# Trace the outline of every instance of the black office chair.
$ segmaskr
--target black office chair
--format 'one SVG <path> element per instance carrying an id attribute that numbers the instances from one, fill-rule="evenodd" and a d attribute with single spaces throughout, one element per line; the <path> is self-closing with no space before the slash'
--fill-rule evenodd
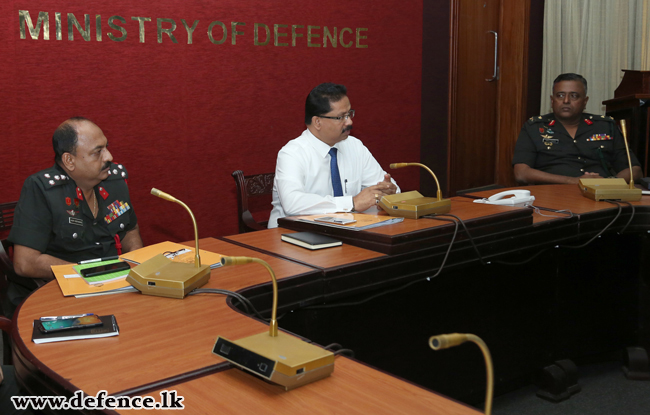
<path id="1" fill-rule="evenodd" d="M 232 174 L 237 187 L 238 217 L 239 232 L 242 233 L 266 229 L 268 223 L 268 219 L 264 221 L 255 221 L 252 211 L 259 215 L 258 211 L 266 211 L 270 214 L 273 184 L 275 173 L 267 173 L 244 176 L 242 170 L 236 170 Z"/>

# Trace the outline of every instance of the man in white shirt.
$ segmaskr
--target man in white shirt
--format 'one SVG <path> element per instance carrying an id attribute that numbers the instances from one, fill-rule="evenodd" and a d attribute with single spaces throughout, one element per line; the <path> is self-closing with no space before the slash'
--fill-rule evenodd
<path id="1" fill-rule="evenodd" d="M 362 142 L 349 134 L 353 123 L 354 111 L 351 107 L 345 86 L 325 82 L 313 89 L 308 96 L 305 105 L 305 121 L 307 128 L 302 135 L 286 144 L 278 154 L 273 191 L 273 207 L 268 224 L 269 228 L 277 227 L 279 218 L 287 216 L 342 212 L 359 212 L 376 213 L 376 206 L 381 197 L 399 192 L 399 188 L 391 177 L 382 168 Z"/>

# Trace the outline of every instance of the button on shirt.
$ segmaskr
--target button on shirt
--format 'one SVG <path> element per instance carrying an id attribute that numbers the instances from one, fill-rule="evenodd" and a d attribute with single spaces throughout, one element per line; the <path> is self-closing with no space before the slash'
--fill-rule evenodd
<path id="1" fill-rule="evenodd" d="M 523 125 L 515 147 L 512 165 L 522 163 L 541 171 L 571 177 L 580 177 L 586 172 L 598 173 L 601 177 L 610 177 L 629 167 L 623 139 L 620 131 L 611 117 L 583 113 L 574 139 L 567 131 L 552 113 L 531 118 Z M 632 165 L 639 165 L 637 158 L 631 153 Z"/>
<path id="2" fill-rule="evenodd" d="M 375 185 L 383 180 L 386 173 L 361 141 L 352 136 L 334 145 L 337 150 L 338 165 L 344 195 L 334 198 L 330 170 L 330 146 L 317 138 L 306 128 L 301 136 L 287 143 L 278 154 L 273 191 L 273 207 L 269 221 L 268 228 L 278 227 L 277 219 L 288 216 L 341 212 L 350 212 L 353 208 L 353 197 L 360 193 L 363 188 Z M 372 207 L 365 213 L 377 213 L 376 208 Z"/>

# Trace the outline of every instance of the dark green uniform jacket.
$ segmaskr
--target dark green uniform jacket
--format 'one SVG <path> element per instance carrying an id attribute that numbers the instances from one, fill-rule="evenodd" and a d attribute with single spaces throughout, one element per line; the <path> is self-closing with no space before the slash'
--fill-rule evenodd
<path id="1" fill-rule="evenodd" d="M 619 172 L 629 167 L 623 139 L 617 126 L 611 117 L 582 113 L 582 119 L 576 132 L 575 139 L 571 137 L 562 124 L 551 113 L 542 116 L 532 117 L 523 125 L 516 144 L 512 165 L 522 163 L 539 170 L 549 173 L 572 177 L 582 176 L 586 172 L 598 173 L 603 177 L 615 176 Z M 631 153 L 632 165 L 639 165 L 637 158 Z"/>
<path id="2" fill-rule="evenodd" d="M 137 219 L 132 206 L 126 181 L 128 175 L 123 165 L 111 164 L 109 177 L 94 188 L 98 205 L 98 216 L 94 218 L 82 192 L 62 168 L 57 165 L 28 177 L 25 181 L 15 213 L 14 222 L 8 239 L 15 244 L 26 246 L 46 254 L 71 262 L 110 256 L 118 254 L 118 245 L 127 233 L 137 225 Z"/>

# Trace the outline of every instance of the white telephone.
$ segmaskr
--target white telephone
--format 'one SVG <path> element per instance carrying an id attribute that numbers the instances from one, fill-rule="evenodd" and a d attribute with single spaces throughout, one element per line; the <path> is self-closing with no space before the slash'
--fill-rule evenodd
<path id="1" fill-rule="evenodd" d="M 530 190 L 519 189 L 515 190 L 508 190 L 493 195 L 486 199 L 478 199 L 474 200 L 474 203 L 480 203 L 511 206 L 530 206 L 535 199 L 535 197 L 531 195 Z"/>

